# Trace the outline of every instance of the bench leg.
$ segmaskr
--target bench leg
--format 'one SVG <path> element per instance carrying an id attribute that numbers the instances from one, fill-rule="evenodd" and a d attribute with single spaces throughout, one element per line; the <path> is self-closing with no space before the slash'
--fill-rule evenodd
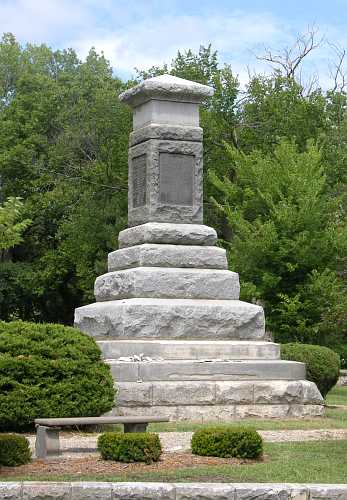
<path id="1" fill-rule="evenodd" d="M 149 423 L 124 423 L 124 432 L 126 433 L 131 432 L 129 433 L 138 432 L 146 432 L 148 424 Z"/>
<path id="2" fill-rule="evenodd" d="M 56 427 L 48 427 L 40 425 L 37 425 L 36 430 L 36 438 L 35 449 L 36 457 L 45 459 L 49 457 L 59 456 L 61 453 L 60 448 L 59 437 L 59 433 L 60 429 Z"/>

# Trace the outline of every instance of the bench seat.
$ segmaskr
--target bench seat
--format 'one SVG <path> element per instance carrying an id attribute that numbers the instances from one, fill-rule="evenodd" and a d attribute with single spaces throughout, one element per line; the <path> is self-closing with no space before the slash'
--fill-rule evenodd
<path id="1" fill-rule="evenodd" d="M 62 427 L 69 426 L 98 425 L 113 424 L 124 424 L 124 432 L 145 432 L 149 423 L 166 422 L 170 420 L 166 417 L 143 416 L 139 417 L 121 416 L 115 417 L 111 417 L 83 417 L 61 418 L 43 418 L 35 419 L 36 433 L 36 437 L 35 450 L 37 458 L 42 458 L 53 457 L 61 454 L 60 449 L 59 432 Z"/>

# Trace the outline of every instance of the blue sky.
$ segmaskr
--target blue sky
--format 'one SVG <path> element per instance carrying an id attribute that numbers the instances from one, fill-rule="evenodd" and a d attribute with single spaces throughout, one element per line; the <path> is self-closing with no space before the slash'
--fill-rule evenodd
<path id="1" fill-rule="evenodd" d="M 296 34 L 305 31 L 310 24 L 319 27 L 319 36 L 325 39 L 320 49 L 314 52 L 307 62 L 307 72 L 318 73 L 323 85 L 329 81 L 329 62 L 334 56 L 328 41 L 347 48 L 347 0 L 262 0 L 127 0 L 0 0 L 0 32 L 13 32 L 20 42 L 45 43 L 54 48 L 74 48 L 81 58 L 85 57 L 91 46 L 103 51 L 120 77 L 127 78 L 134 74 L 134 66 L 143 69 L 170 61 L 178 51 L 190 48 L 197 50 L 200 45 L 211 44 L 219 53 L 221 62 L 228 62 L 244 83 L 247 79 L 247 71 L 267 71 L 268 67 L 255 59 L 257 54 L 262 54 L 264 46 L 279 49 L 290 45 L 295 40 Z"/>

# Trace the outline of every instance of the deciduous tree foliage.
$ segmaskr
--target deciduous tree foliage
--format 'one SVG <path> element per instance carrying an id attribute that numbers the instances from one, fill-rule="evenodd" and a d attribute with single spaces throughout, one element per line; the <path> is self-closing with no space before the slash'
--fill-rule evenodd
<path id="1" fill-rule="evenodd" d="M 23 232 L 23 240 L 10 251 L 8 260 L 0 264 L 0 317 L 4 319 L 17 318 L 70 323 L 74 307 L 91 301 L 94 277 L 106 271 L 106 254 L 117 247 L 117 233 L 126 225 L 127 199 L 127 141 L 131 126 L 131 113 L 118 99 L 119 92 L 143 79 L 166 72 L 213 86 L 216 94 L 201 107 L 201 123 L 204 130 L 205 222 L 216 227 L 230 257 L 230 268 L 240 273 L 244 299 L 263 303 L 268 320 L 268 327 L 279 341 L 299 340 L 330 345 L 346 344 L 346 220 L 347 130 L 346 95 L 344 91 L 315 89 L 306 93 L 298 81 L 277 70 L 268 76 L 254 75 L 245 88 L 241 88 L 230 64 L 221 66 L 212 47 L 201 47 L 198 53 L 180 51 L 171 64 L 139 72 L 137 80 L 122 82 L 114 75 L 108 62 L 92 48 L 85 62 L 80 61 L 73 50 L 55 51 L 43 45 L 21 47 L 12 35 L 6 34 L 0 44 L 0 204 L 8 197 L 21 197 L 24 204 L 22 217 L 33 221 Z"/>

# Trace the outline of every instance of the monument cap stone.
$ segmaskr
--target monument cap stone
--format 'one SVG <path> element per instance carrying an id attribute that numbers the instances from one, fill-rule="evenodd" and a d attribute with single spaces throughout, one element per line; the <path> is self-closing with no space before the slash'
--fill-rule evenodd
<path id="1" fill-rule="evenodd" d="M 173 76 L 168 74 L 158 76 L 148 79 L 136 86 L 120 94 L 119 99 L 134 108 L 151 99 L 168 100 L 197 103 L 201 103 L 204 99 L 212 96 L 214 91 L 212 87 Z"/>

